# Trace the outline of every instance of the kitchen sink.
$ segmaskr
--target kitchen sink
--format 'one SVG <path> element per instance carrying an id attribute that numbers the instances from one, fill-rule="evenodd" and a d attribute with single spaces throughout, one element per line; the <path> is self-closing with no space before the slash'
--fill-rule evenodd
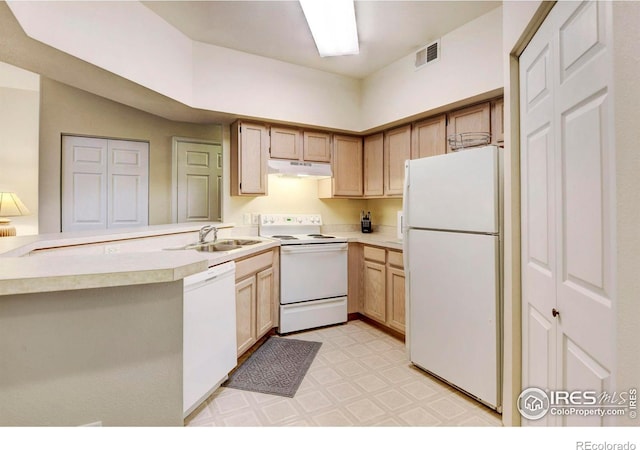
<path id="1" fill-rule="evenodd" d="M 233 250 L 237 249 L 242 248 L 242 245 L 232 243 L 231 239 L 230 241 L 220 241 L 202 244 L 198 245 L 193 248 L 194 249 L 201 252 L 220 252 Z"/>
<path id="2" fill-rule="evenodd" d="M 222 239 L 213 242 L 197 243 L 189 244 L 180 248 L 166 249 L 169 250 L 194 250 L 202 252 L 221 252 L 239 249 L 246 246 L 258 244 L 264 242 L 263 240 L 241 239 Z"/>
<path id="3" fill-rule="evenodd" d="M 231 243 L 231 245 L 241 245 L 239 246 L 253 245 L 258 244 L 263 242 L 264 241 L 260 240 L 240 239 L 231 239 L 227 240 L 223 240 L 218 242 Z"/>
<path id="4" fill-rule="evenodd" d="M 263 242 L 260 240 L 238 239 L 226 239 L 208 243 L 200 244 L 192 248 L 198 251 L 205 252 L 213 252 L 228 251 L 238 249 L 244 246 L 252 245 L 257 244 Z"/>

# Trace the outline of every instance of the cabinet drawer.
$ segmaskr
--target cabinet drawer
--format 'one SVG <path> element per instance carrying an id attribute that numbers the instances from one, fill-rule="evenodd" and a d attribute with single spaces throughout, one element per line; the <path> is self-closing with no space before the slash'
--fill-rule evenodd
<path id="1" fill-rule="evenodd" d="M 239 280 L 247 276 L 255 273 L 273 264 L 273 251 L 269 251 L 264 253 L 236 262 L 236 280 Z"/>
<path id="2" fill-rule="evenodd" d="M 388 263 L 393 266 L 401 268 L 403 268 L 403 256 L 402 252 L 390 251 L 388 253 Z"/>
<path id="3" fill-rule="evenodd" d="M 385 264 L 385 250 L 379 248 L 364 246 L 364 258 L 367 260 L 377 261 Z"/>

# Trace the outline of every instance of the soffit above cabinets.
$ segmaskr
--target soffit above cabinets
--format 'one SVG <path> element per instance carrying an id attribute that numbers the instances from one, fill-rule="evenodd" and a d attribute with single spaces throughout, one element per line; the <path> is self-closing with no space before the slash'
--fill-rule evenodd
<path id="1" fill-rule="evenodd" d="M 360 46 L 360 55 L 320 58 L 298 1 L 144 1 L 142 3 L 184 34 L 194 40 L 303 66 L 360 79 L 371 74 L 455 29 L 501 5 L 502 1 L 355 1 L 355 8 Z"/>

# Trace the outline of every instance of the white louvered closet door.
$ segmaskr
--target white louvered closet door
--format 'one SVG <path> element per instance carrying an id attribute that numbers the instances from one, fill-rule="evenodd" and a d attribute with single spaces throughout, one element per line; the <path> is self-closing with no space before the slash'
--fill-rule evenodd
<path id="1" fill-rule="evenodd" d="M 615 354 L 613 311 L 615 298 L 614 169 L 613 114 L 611 110 L 612 81 L 611 64 L 611 5 L 607 2 L 558 2 L 520 57 L 522 251 L 523 387 L 537 387 L 547 390 L 580 390 L 611 391 L 615 388 L 613 371 Z M 548 414 L 543 419 L 525 422 L 529 425 L 604 425 L 613 423 L 610 418 L 569 416 L 557 417 Z"/>

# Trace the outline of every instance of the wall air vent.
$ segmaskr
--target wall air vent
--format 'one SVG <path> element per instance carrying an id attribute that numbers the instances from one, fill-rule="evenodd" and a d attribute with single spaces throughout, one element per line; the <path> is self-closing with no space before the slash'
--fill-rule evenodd
<path id="1" fill-rule="evenodd" d="M 415 54 L 415 61 L 414 65 L 416 70 L 420 69 L 428 64 L 433 63 L 439 60 L 440 56 L 440 39 L 425 46 L 418 50 Z"/>

